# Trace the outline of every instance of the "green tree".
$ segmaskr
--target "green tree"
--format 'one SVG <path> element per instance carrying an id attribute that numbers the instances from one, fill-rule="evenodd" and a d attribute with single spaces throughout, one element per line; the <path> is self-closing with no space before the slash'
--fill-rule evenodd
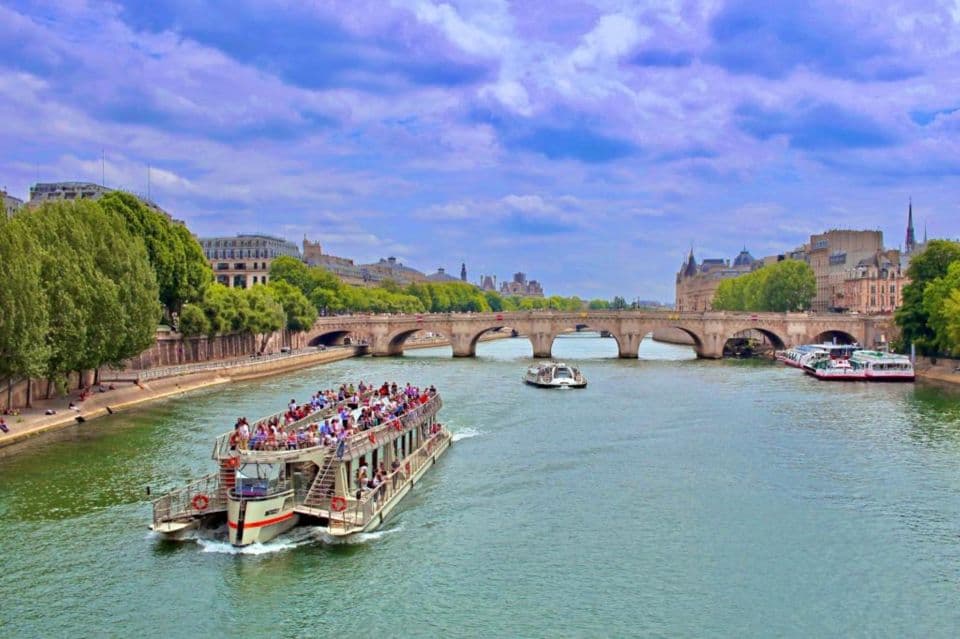
<path id="1" fill-rule="evenodd" d="M 272 281 L 267 285 L 271 290 L 275 299 L 280 303 L 284 310 L 286 317 L 286 327 L 293 331 L 305 331 L 312 328 L 317 318 L 318 312 L 308 298 L 297 288 L 283 280 Z"/>
<path id="2" fill-rule="evenodd" d="M 778 312 L 801 311 L 810 308 L 816 293 L 816 281 L 812 268 L 805 262 L 798 260 L 785 260 L 762 268 L 746 277 L 758 276 L 763 278 L 758 306 L 759 310 Z"/>
<path id="3" fill-rule="evenodd" d="M 933 352 L 951 354 L 957 351 L 960 344 L 952 339 L 950 327 L 954 319 L 951 313 L 952 308 L 948 303 L 954 293 L 960 290 L 960 259 L 950 264 L 945 274 L 929 282 L 924 291 L 923 302 L 923 310 L 927 317 L 927 327 L 931 333 L 928 344 Z"/>
<path id="4" fill-rule="evenodd" d="M 25 227 L 24 216 L 20 215 L 8 220 L 5 215 L 0 215 L 0 298 L 3 302 L 0 311 L 0 377 L 39 377 L 45 370 L 50 348 L 46 338 L 49 328 L 49 308 L 44 297 L 38 289 L 42 274 L 41 250 L 34 237 Z"/>
<path id="5" fill-rule="evenodd" d="M 178 311 L 184 302 L 200 300 L 205 289 L 213 280 L 213 274 L 198 242 L 183 225 L 174 222 L 158 211 L 149 207 L 141 200 L 132 194 L 115 191 L 100 198 L 98 202 L 104 210 L 117 214 L 122 218 L 132 234 L 142 239 L 144 244 L 160 290 L 159 300 L 171 312 Z"/>
<path id="6" fill-rule="evenodd" d="M 895 313 L 895 320 L 901 331 L 901 340 L 904 346 L 913 343 L 921 354 L 937 354 L 937 338 L 929 321 L 929 306 L 924 304 L 925 290 L 931 282 L 946 275 L 950 264 L 960 259 L 960 243 L 944 240 L 931 240 L 922 252 L 912 257 L 907 273 L 911 282 L 903 288 L 903 304 Z"/>
<path id="7" fill-rule="evenodd" d="M 611 302 L 610 308 L 616 310 L 622 310 L 627 308 L 627 304 L 625 299 L 621 296 L 615 296 Z"/>
<path id="8" fill-rule="evenodd" d="M 181 307 L 181 311 L 179 317 L 179 331 L 183 336 L 192 337 L 211 333 L 211 323 L 204 311 L 199 305 L 191 303 L 186 303 Z"/>
<path id="9" fill-rule="evenodd" d="M 960 355 L 960 289 L 953 289 L 943 303 L 944 307 L 943 312 L 946 319 L 944 330 L 946 334 L 950 352 L 954 355 Z"/>
<path id="10" fill-rule="evenodd" d="M 592 310 L 605 310 L 610 308 L 610 304 L 607 300 L 597 299 L 593 299 L 588 303 L 588 308 Z"/>
<path id="11" fill-rule="evenodd" d="M 220 334 L 239 331 L 243 330 L 249 310 L 249 305 L 246 297 L 241 289 L 231 288 L 215 282 L 205 291 L 201 306 L 209 322 L 209 334 Z"/>
<path id="12" fill-rule="evenodd" d="M 287 318 L 282 305 L 275 298 L 270 288 L 265 286 L 255 286 L 242 292 L 246 299 L 249 311 L 245 315 L 242 330 L 261 337 L 261 341 L 258 351 L 263 352 L 273 332 L 281 329 L 285 325 Z"/>

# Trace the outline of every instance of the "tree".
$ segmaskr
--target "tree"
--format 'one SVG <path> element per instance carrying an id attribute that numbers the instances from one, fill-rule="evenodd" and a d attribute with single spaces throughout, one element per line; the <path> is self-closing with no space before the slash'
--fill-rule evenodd
<path id="1" fill-rule="evenodd" d="M 929 322 L 929 306 L 924 304 L 925 290 L 932 281 L 946 274 L 951 263 L 960 260 L 960 243 L 944 240 L 931 240 L 923 251 L 912 258 L 907 273 L 911 283 L 903 287 L 903 303 L 895 313 L 895 320 L 901 331 L 901 339 L 904 345 L 913 343 L 919 352 L 925 354 L 933 354 L 937 353 L 936 336 Z"/>
<path id="2" fill-rule="evenodd" d="M 179 317 L 179 331 L 183 336 L 192 337 L 211 333 L 211 323 L 204 311 L 200 306 L 192 303 L 186 303 L 181 307 L 181 311 Z"/>
<path id="3" fill-rule="evenodd" d="M 592 310 L 605 310 L 610 308 L 610 304 L 607 300 L 597 299 L 593 299 L 588 303 L 588 308 Z"/>
<path id="4" fill-rule="evenodd" d="M 249 305 L 246 297 L 240 289 L 231 288 L 215 282 L 205 291 L 201 306 L 209 322 L 209 334 L 221 334 L 243 330 L 249 310 Z"/>
<path id="5" fill-rule="evenodd" d="M 615 310 L 622 310 L 626 308 L 627 304 L 625 300 L 622 296 L 615 296 L 611 302 L 610 307 Z"/>
<path id="6" fill-rule="evenodd" d="M 293 331 L 305 331 L 312 328 L 317 318 L 318 312 L 309 299 L 300 290 L 284 280 L 272 281 L 267 285 L 274 297 L 283 307 L 286 318 L 286 327 Z"/>
<path id="7" fill-rule="evenodd" d="M 49 319 L 46 338 L 47 356 L 43 366 L 45 377 L 62 388 L 69 372 L 98 368 L 104 364 L 118 364 L 149 346 L 153 341 L 159 316 L 158 289 L 142 240 L 130 233 L 123 220 L 91 201 L 46 203 L 30 215 L 23 216 L 23 233 L 31 236 L 36 244 L 44 249 L 38 252 L 40 265 L 38 294 L 45 302 Z"/>
<path id="8" fill-rule="evenodd" d="M 132 194 L 116 191 L 103 195 L 98 202 L 104 210 L 117 214 L 122 218 L 132 234 L 142 238 L 160 290 L 159 299 L 169 312 L 178 311 L 184 302 L 200 300 L 205 289 L 213 280 L 213 274 L 199 244 L 184 226 L 174 222 L 160 212 L 149 207 L 141 200 Z"/>
<path id="9" fill-rule="evenodd" d="M 41 251 L 34 237 L 25 227 L 23 215 L 9 219 L 4 215 L 0 215 L 0 298 L 3 302 L 0 312 L 0 377 L 39 377 L 44 371 L 46 361 L 49 355 L 49 345 L 46 338 L 49 328 L 49 309 L 44 296 L 38 288 L 42 273 Z"/>
<path id="10" fill-rule="evenodd" d="M 947 337 L 950 352 L 954 355 L 960 354 L 960 289 L 954 289 L 944 301 L 944 308 L 943 310 L 946 320 L 944 329 Z"/>
<path id="11" fill-rule="evenodd" d="M 249 309 L 244 319 L 243 330 L 252 334 L 261 336 L 261 342 L 258 349 L 261 353 L 265 348 L 272 333 L 282 328 L 286 321 L 286 315 L 282 306 L 275 298 L 270 288 L 266 286 L 255 286 L 242 292 L 246 299 Z"/>
<path id="12" fill-rule="evenodd" d="M 928 283 L 924 291 L 923 300 L 923 310 L 927 317 L 927 327 L 931 333 L 927 343 L 932 352 L 951 354 L 960 349 L 960 343 L 952 338 L 951 325 L 955 323 L 955 317 L 952 313 L 952 306 L 948 303 L 952 298 L 953 294 L 960 290 L 960 259 L 950 264 L 945 275 L 936 278 Z"/>
<path id="13" fill-rule="evenodd" d="M 816 280 L 812 268 L 805 262 L 797 260 L 785 260 L 762 268 L 749 275 L 762 277 L 758 308 L 765 311 L 781 312 L 801 311 L 810 308 L 812 301 L 816 294 Z"/>

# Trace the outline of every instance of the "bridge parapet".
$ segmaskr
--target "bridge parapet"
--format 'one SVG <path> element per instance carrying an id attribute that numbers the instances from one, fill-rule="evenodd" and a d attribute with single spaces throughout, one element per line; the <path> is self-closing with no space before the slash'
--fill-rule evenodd
<path id="1" fill-rule="evenodd" d="M 750 329 L 762 331 L 776 346 L 787 347 L 814 341 L 824 334 L 847 335 L 865 345 L 874 346 L 882 336 L 887 341 L 893 337 L 891 316 L 868 316 L 807 313 L 753 313 L 714 311 L 692 313 L 667 311 L 627 310 L 619 311 L 601 310 L 572 312 L 556 311 L 534 311 L 475 313 L 434 313 L 411 315 L 359 315 L 320 317 L 306 338 L 312 343 L 326 339 L 342 339 L 347 336 L 366 341 L 373 355 L 400 355 L 407 337 L 419 331 L 428 331 L 447 336 L 457 357 L 475 356 L 477 342 L 482 334 L 500 328 L 510 328 L 530 339 L 534 357 L 550 358 L 553 341 L 557 335 L 580 326 L 607 332 L 617 341 L 619 357 L 636 359 L 641 340 L 656 328 L 671 327 L 685 331 L 692 337 L 698 357 L 721 358 L 725 342 L 737 333 Z"/>

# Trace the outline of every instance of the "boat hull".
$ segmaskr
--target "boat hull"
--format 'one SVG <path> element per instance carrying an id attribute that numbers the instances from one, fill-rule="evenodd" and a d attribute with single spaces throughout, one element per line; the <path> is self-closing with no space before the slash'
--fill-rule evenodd
<path id="1" fill-rule="evenodd" d="M 579 389 L 586 388 L 587 384 L 585 381 L 580 383 L 574 382 L 567 383 L 547 382 L 539 382 L 527 379 L 523 380 L 528 384 L 540 388 L 564 389 L 562 388 Z"/>
<path id="2" fill-rule="evenodd" d="M 293 509 L 293 495 L 291 490 L 274 496 L 251 499 L 237 499 L 233 497 L 228 498 L 227 518 L 229 541 L 232 545 L 240 547 L 256 543 L 265 543 L 294 527 L 299 522 L 299 516 Z"/>

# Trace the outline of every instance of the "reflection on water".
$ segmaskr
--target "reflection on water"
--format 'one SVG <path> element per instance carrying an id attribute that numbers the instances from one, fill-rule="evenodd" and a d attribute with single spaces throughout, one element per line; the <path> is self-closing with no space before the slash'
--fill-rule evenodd
<path id="1" fill-rule="evenodd" d="M 349 360 L 270 379 L 236 384 L 87 424 L 0 457 L 0 539 L 4 540 L 0 591 L 8 593 L 1 617 L 8 636 L 201 635 L 216 633 L 258 637 L 367 633 L 397 636 L 952 636 L 960 621 L 955 599 L 960 579 L 960 436 L 960 392 L 926 385 L 828 384 L 764 361 L 696 361 L 691 348 L 643 340 L 637 360 L 618 360 L 616 341 L 580 333 L 557 338 L 553 356 L 579 366 L 591 381 L 587 390 L 565 393 L 536 389 L 520 382 L 533 351 L 525 337 L 480 343 L 476 359 L 453 359 L 448 349 L 409 350 L 404 357 Z M 212 438 L 228 429 L 238 415 L 256 418 L 318 389 L 357 379 L 436 384 L 444 396 L 443 420 L 455 434 L 455 444 L 407 498 L 382 530 L 339 545 L 313 528 L 302 527 L 266 545 L 240 551 L 216 536 L 173 545 L 147 535 L 151 506 L 144 487 L 158 492 L 210 471 Z"/>

